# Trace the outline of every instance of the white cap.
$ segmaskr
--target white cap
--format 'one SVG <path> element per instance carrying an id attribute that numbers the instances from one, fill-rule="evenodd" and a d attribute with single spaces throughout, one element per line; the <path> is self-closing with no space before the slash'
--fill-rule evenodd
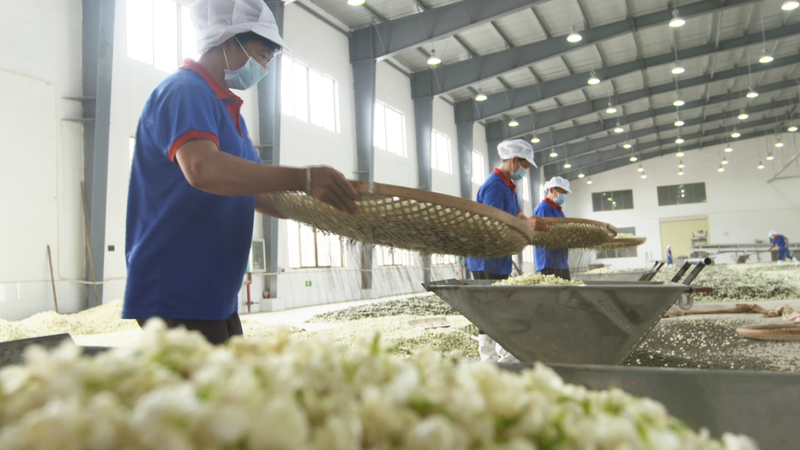
<path id="1" fill-rule="evenodd" d="M 768 237 L 771 237 L 778 234 L 776 231 L 770 231 L 768 235 Z"/>
<path id="2" fill-rule="evenodd" d="M 214 47 L 219 45 L 238 34 L 252 32 L 282 47 L 283 51 L 289 51 L 279 32 L 274 16 L 269 8 L 263 0 L 197 0 L 191 7 L 191 17 L 198 36 L 197 43 L 199 53 L 204 53 Z"/>
<path id="3" fill-rule="evenodd" d="M 570 189 L 570 185 L 569 181 L 564 178 L 556 176 L 552 178 L 547 182 L 545 183 L 544 187 L 545 191 L 549 191 L 550 188 L 559 188 L 563 189 L 569 193 L 573 193 Z"/>
<path id="4" fill-rule="evenodd" d="M 518 157 L 526 160 L 535 167 L 539 168 L 534 161 L 534 153 L 533 148 L 530 143 L 523 139 L 516 139 L 500 142 L 497 147 L 498 153 L 502 160 L 506 160 Z"/>

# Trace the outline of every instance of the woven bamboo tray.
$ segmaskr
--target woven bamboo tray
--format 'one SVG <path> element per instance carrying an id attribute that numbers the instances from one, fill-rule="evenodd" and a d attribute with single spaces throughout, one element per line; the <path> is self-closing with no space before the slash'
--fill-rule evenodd
<path id="1" fill-rule="evenodd" d="M 607 242 L 596 247 L 596 248 L 600 250 L 625 248 L 638 246 L 644 244 L 646 241 L 646 237 L 638 237 L 636 238 L 614 238 Z"/>
<path id="2" fill-rule="evenodd" d="M 340 211 L 301 192 L 277 192 L 272 194 L 277 209 L 288 218 L 328 232 L 367 243 L 417 251 L 426 254 L 448 254 L 486 258 L 506 256 L 519 253 L 530 243 L 535 233 L 526 222 L 499 209 L 468 200 L 443 194 L 392 185 L 373 183 L 373 191 L 369 193 L 369 183 L 352 182 L 362 197 L 357 203 L 360 210 L 358 214 L 350 215 Z"/>
<path id="3" fill-rule="evenodd" d="M 546 222 L 549 226 L 548 231 L 534 234 L 531 245 L 549 248 L 592 248 L 610 241 L 617 235 L 617 228 L 607 223 L 585 219 L 575 218 L 543 218 L 538 220 Z"/>
<path id="4" fill-rule="evenodd" d="M 582 219 L 567 219 L 551 218 L 543 219 L 552 225 L 547 232 L 536 232 L 524 221 L 499 209 L 473 201 L 448 195 L 399 186 L 375 183 L 370 193 L 368 183 L 352 181 L 353 185 L 362 197 L 357 202 L 360 212 L 352 216 L 301 192 L 277 192 L 272 194 L 277 209 L 288 218 L 330 233 L 371 244 L 418 251 L 424 254 L 448 254 L 486 258 L 502 257 L 519 253 L 529 244 L 555 248 L 591 247 L 607 241 L 616 235 L 617 229 L 606 223 Z"/>

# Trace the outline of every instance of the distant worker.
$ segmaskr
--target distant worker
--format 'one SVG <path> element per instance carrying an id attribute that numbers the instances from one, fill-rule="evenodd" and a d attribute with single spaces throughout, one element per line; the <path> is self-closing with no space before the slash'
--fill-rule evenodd
<path id="1" fill-rule="evenodd" d="M 673 266 L 673 258 L 672 254 L 671 245 L 668 245 L 667 248 L 667 262 L 669 267 Z"/>
<path id="2" fill-rule="evenodd" d="M 542 223 L 536 221 L 536 216 L 528 218 L 521 213 L 521 206 L 516 191 L 517 184 L 524 178 L 529 167 L 535 167 L 533 147 L 526 140 L 517 139 L 502 142 L 496 147 L 502 162 L 500 166 L 494 169 L 485 182 L 480 188 L 477 195 L 477 202 L 500 209 L 508 213 L 527 221 L 529 225 L 538 231 L 546 231 Z M 498 258 L 481 258 L 467 257 L 465 266 L 474 280 L 495 280 L 508 279 L 512 271 L 512 256 L 506 256 Z M 501 358 L 496 349 L 496 342 L 479 329 L 478 341 L 479 345 L 479 352 L 482 361 L 497 361 Z"/>
<path id="3" fill-rule="evenodd" d="M 543 218 L 552 217 L 561 218 L 565 217 L 562 208 L 566 200 L 566 196 L 571 193 L 569 180 L 557 176 L 546 182 L 544 188 L 547 196 L 538 204 L 534 210 L 534 215 Z M 563 279 L 570 280 L 570 275 L 568 261 L 568 249 L 555 249 L 540 247 L 535 247 L 535 260 L 536 270 L 543 275 L 554 275 Z"/>
<path id="4" fill-rule="evenodd" d="M 782 265 L 784 259 L 788 259 L 794 261 L 794 264 L 800 265 L 800 263 L 791 253 L 789 249 L 789 239 L 786 237 L 777 233 L 776 231 L 769 231 L 769 238 L 772 245 L 768 251 L 772 251 L 777 245 L 778 249 L 778 265 Z"/>

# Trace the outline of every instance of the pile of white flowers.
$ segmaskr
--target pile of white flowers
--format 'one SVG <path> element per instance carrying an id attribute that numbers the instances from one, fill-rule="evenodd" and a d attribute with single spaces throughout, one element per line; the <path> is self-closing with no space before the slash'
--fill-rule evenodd
<path id="1" fill-rule="evenodd" d="M 565 383 L 545 365 L 519 373 L 504 372 L 492 364 L 459 362 L 456 354 L 446 358 L 426 347 L 409 360 L 394 356 L 377 337 L 354 349 L 319 336 L 298 340 L 289 339 L 286 331 L 271 339 L 233 339 L 227 346 L 211 347 L 200 334 L 183 330 L 167 330 L 161 321 L 150 322 L 137 349 L 114 349 L 93 357 L 83 356 L 78 348 L 68 343 L 51 353 L 32 346 L 26 352 L 26 364 L 0 370 L 0 448 L 7 450 L 30 449 L 164 449 L 174 450 L 207 449 L 331 450 L 380 449 L 448 450 L 457 449 L 527 450 L 540 449 L 756 449 L 747 437 L 726 434 L 714 441 L 706 431 L 695 432 L 668 415 L 661 403 L 633 397 L 619 390 L 596 392 Z"/>
<path id="2" fill-rule="evenodd" d="M 586 271 L 585 273 L 588 274 L 599 274 L 614 273 L 618 273 L 618 271 L 613 269 L 609 269 L 604 267 L 602 268 L 598 268 Z"/>
<path id="3" fill-rule="evenodd" d="M 542 275 L 536 272 L 532 272 L 526 274 L 510 278 L 493 283 L 495 285 L 585 285 L 585 283 L 581 281 L 566 280 L 554 275 Z"/>

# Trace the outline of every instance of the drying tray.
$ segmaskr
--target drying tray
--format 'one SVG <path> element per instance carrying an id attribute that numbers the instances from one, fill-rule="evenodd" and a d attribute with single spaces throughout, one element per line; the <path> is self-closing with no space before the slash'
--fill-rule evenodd
<path id="1" fill-rule="evenodd" d="M 641 245 L 646 242 L 646 237 L 638 237 L 636 238 L 618 238 L 612 239 L 607 242 L 596 247 L 599 250 L 616 249 L 633 247 Z"/>
<path id="2" fill-rule="evenodd" d="M 550 218 L 542 219 L 551 225 L 547 232 L 536 232 L 525 221 L 502 210 L 470 200 L 439 193 L 385 184 L 350 181 L 362 197 L 357 202 L 360 212 L 352 216 L 301 192 L 278 192 L 271 194 L 277 209 L 288 218 L 330 233 L 371 244 L 418 251 L 424 254 L 447 254 L 485 258 L 502 257 L 519 253 L 528 245 L 558 248 L 593 247 L 616 237 L 617 229 L 608 223 L 573 218 Z"/>
<path id="3" fill-rule="evenodd" d="M 371 184 L 362 182 L 351 182 L 362 197 L 356 202 L 360 210 L 357 214 L 351 215 L 337 210 L 331 206 L 301 192 L 277 192 L 272 194 L 277 209 L 288 218 L 311 226 L 320 230 L 367 243 L 417 251 L 426 254 L 448 254 L 486 258 L 506 256 L 519 253 L 532 241 L 535 232 L 525 221 L 494 207 L 465 199 L 438 193 L 405 187 L 376 183 Z"/>

